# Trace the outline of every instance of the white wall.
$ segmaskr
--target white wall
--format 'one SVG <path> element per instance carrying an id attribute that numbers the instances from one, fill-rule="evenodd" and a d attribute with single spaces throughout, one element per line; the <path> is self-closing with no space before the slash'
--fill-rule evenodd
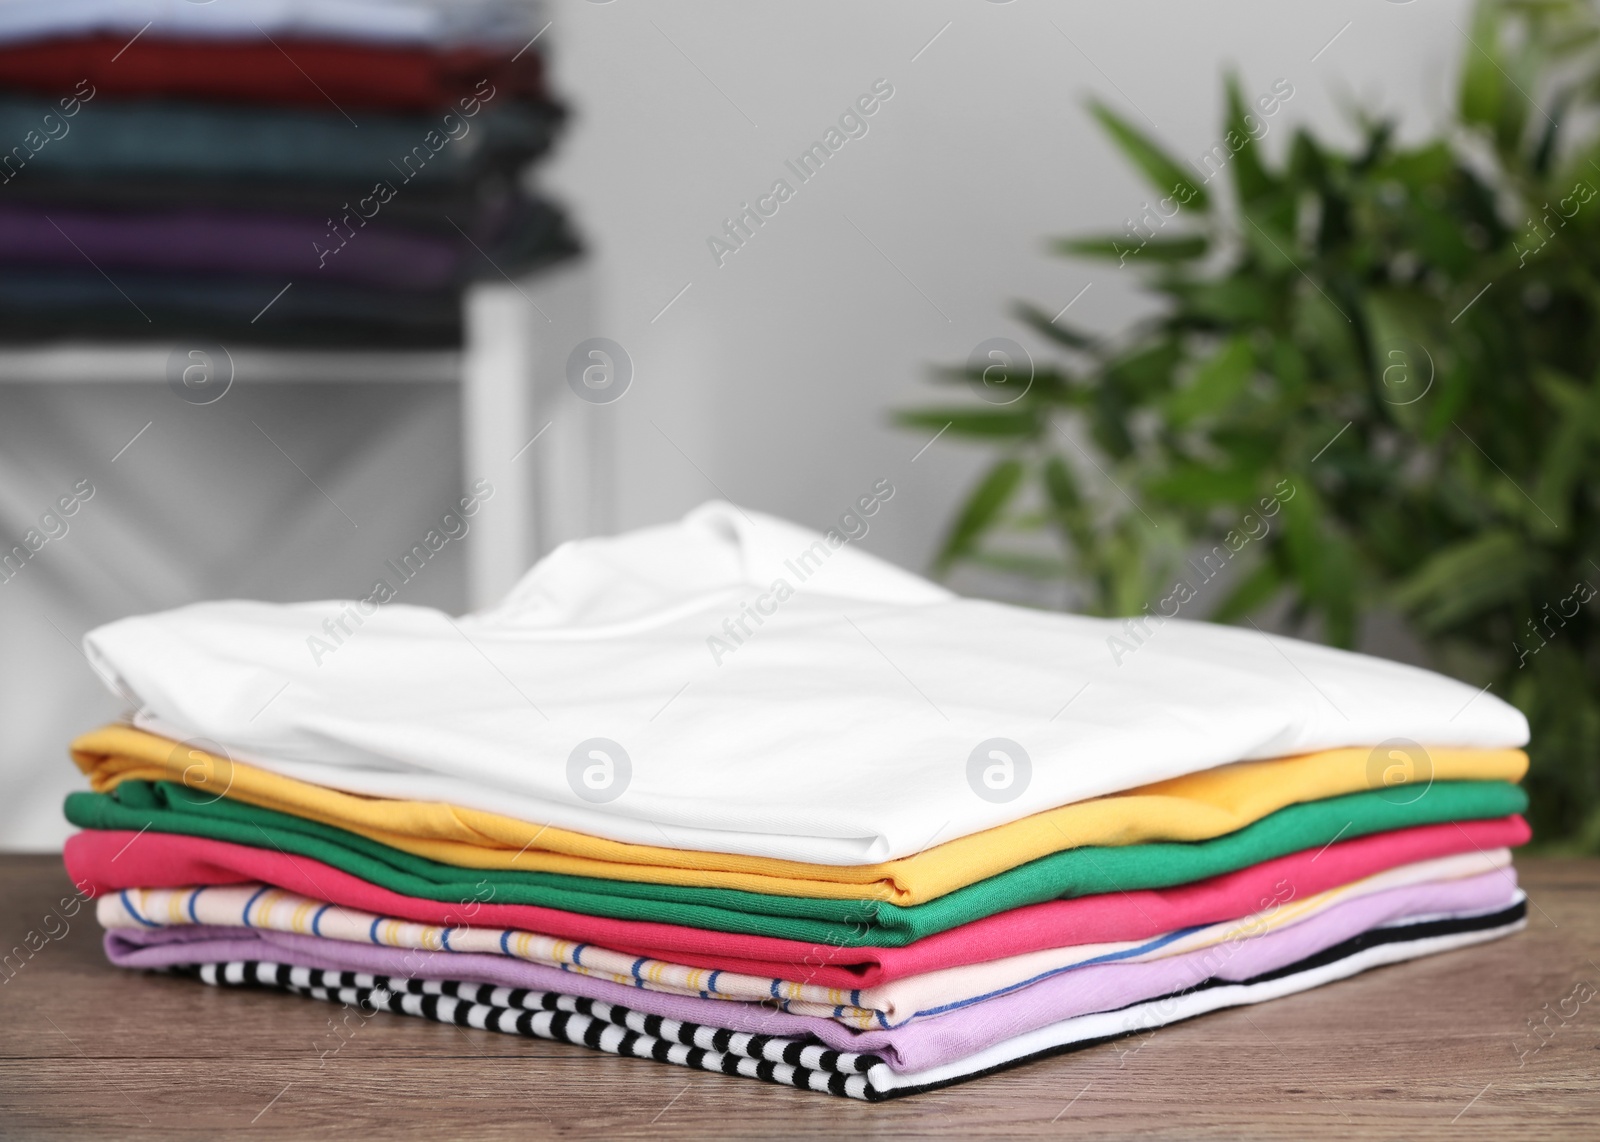
<path id="1" fill-rule="evenodd" d="M 1223 68 L 1237 66 L 1251 95 L 1287 78 L 1296 94 L 1272 123 L 1269 147 L 1300 121 L 1344 133 L 1343 102 L 1395 111 L 1413 135 L 1443 122 L 1469 9 L 1464 1 L 1329 0 L 1318 4 L 1242 0 L 1044 3 L 1039 0 L 809 0 L 782 4 L 565 0 L 556 7 L 556 77 L 577 115 L 546 181 L 574 206 L 599 258 L 605 332 L 628 349 L 638 369 L 632 391 L 614 406 L 622 442 L 618 523 L 624 527 L 662 520 L 716 494 L 821 527 L 881 476 L 903 491 L 874 522 L 866 547 L 907 566 L 925 567 L 958 494 L 969 485 L 983 454 L 943 439 L 912 464 L 925 439 L 887 425 L 888 412 L 941 395 L 926 379 L 930 365 L 961 361 L 979 341 L 1002 334 L 1039 347 L 1007 314 L 1011 300 L 1025 298 L 1056 311 L 1092 282 L 1068 318 L 1092 329 L 1122 326 L 1140 306 L 1128 272 L 1044 255 L 1044 236 L 1116 229 L 1149 195 L 1084 112 L 1085 98 L 1098 95 L 1184 156 L 1198 156 L 1218 138 Z M 896 93 L 810 182 L 801 186 L 784 168 L 880 77 Z M 795 197 L 719 268 L 705 244 L 734 210 L 782 176 L 795 185 Z"/>

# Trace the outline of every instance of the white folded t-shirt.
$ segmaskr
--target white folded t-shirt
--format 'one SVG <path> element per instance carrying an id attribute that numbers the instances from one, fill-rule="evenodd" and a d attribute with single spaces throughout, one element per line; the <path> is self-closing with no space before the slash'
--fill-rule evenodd
<path id="1" fill-rule="evenodd" d="M 864 553 L 837 532 L 826 536 L 722 503 L 707 503 L 675 524 L 566 544 L 538 563 L 496 609 L 459 618 L 381 598 L 282 605 L 237 601 L 203 603 L 110 623 L 86 635 L 86 653 L 106 683 L 138 706 L 135 724 L 304 781 L 373 796 L 450 802 L 628 842 L 836 864 L 864 864 L 895 858 L 1049 808 L 1232 762 L 1350 746 L 1375 748 L 1374 786 L 1409 746 L 1517 747 L 1528 739 L 1524 716 L 1491 694 L 1418 668 L 1235 627 L 1170 620 L 1139 625 L 966 599 Z M 380 571 L 391 586 L 400 582 L 392 563 Z"/>

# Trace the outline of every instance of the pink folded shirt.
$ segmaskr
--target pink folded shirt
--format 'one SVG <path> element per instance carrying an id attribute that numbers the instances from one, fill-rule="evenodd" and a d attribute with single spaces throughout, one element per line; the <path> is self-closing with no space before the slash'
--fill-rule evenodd
<path id="1" fill-rule="evenodd" d="M 1172 888 L 1094 895 L 1014 909 L 895 949 L 843 948 L 648 922 L 609 919 L 526 905 L 484 904 L 477 918 L 485 925 L 525 929 L 699 967 L 773 976 L 844 989 L 874 986 L 921 973 L 1061 946 L 1149 938 L 1172 930 L 1250 915 L 1289 884 L 1300 897 L 1316 893 L 1404 864 L 1462 852 L 1512 847 L 1525 843 L 1530 831 L 1520 816 L 1424 826 L 1367 836 L 1289 855 L 1206 880 Z M 213 840 L 168 834 L 89 830 L 69 838 L 63 856 L 75 884 L 92 895 L 119 889 L 261 882 L 339 905 L 426 923 L 449 923 L 450 904 L 396 894 L 309 858 Z"/>

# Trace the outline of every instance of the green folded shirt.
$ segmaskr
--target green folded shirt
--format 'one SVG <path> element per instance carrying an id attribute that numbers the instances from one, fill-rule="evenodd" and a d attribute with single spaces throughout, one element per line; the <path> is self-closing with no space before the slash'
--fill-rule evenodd
<path id="1" fill-rule="evenodd" d="M 75 793 L 68 796 L 64 813 L 73 824 L 94 830 L 144 830 L 201 837 L 312 858 L 396 893 L 450 903 L 480 898 L 484 884 L 493 886 L 496 903 L 533 905 L 616 919 L 664 923 L 846 947 L 902 947 L 924 937 L 1025 905 L 1108 892 L 1168 887 L 1219 875 L 1294 852 L 1374 833 L 1450 821 L 1501 817 L 1525 810 L 1528 798 L 1520 787 L 1497 781 L 1437 782 L 1411 804 L 1395 804 L 1380 789 L 1288 806 L 1232 833 L 1203 841 L 1080 847 L 1045 856 L 922 904 L 904 907 L 870 900 L 834 900 L 582 877 L 542 872 L 464 869 L 420 857 L 342 829 L 225 798 L 214 801 L 173 782 L 125 781 L 109 794 Z"/>

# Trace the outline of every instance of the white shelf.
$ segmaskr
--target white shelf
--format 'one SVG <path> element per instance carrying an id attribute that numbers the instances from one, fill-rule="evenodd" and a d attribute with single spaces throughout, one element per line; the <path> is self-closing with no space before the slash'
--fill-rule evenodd
<path id="1" fill-rule="evenodd" d="M 463 300 L 466 345 L 462 351 L 316 350 L 229 347 L 235 385 L 272 382 L 450 383 L 461 386 L 464 485 L 486 478 L 496 487 L 494 505 L 475 520 L 467 541 L 469 604 L 474 610 L 497 602 L 538 557 L 563 541 L 610 529 L 613 410 L 579 401 L 566 383 L 565 362 L 575 345 L 592 334 L 592 287 L 587 263 L 577 259 L 516 281 L 473 284 Z M 0 349 L 0 384 L 167 383 L 167 362 L 178 342 L 73 343 Z"/>
<path id="2" fill-rule="evenodd" d="M 321 381 L 326 382 L 452 383 L 460 380 L 462 353 L 454 350 L 397 351 L 272 349 L 263 347 L 229 348 L 236 383 Z M 42 384 L 100 382 L 165 383 L 168 359 L 177 341 L 172 342 L 74 343 L 34 346 L 0 347 L 0 383 Z"/>

